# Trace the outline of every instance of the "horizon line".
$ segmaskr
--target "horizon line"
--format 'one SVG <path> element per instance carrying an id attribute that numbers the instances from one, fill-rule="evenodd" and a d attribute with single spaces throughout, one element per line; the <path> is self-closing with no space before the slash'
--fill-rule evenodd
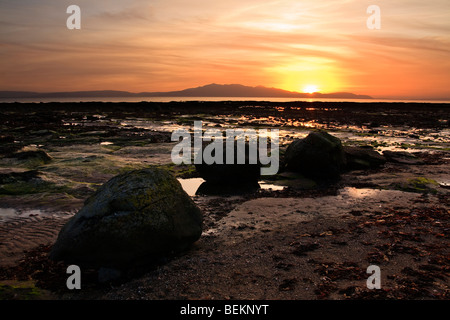
<path id="1" fill-rule="evenodd" d="M 136 92 L 125 90 L 110 89 L 92 90 L 55 91 L 43 91 L 21 90 L 0 90 L 0 93 L 17 93 L 40 94 L 57 94 L 62 93 L 66 94 L 75 93 L 114 92 L 121 92 L 135 95 L 146 94 L 158 94 L 182 92 L 183 91 L 202 88 L 213 85 L 220 86 L 240 86 L 254 89 L 259 88 L 278 90 L 282 91 L 286 93 L 304 95 L 306 99 L 310 95 L 312 100 L 316 94 L 320 95 L 349 94 L 357 96 L 364 96 L 368 98 L 361 98 L 364 99 L 398 100 L 422 100 L 445 101 L 450 101 L 450 97 L 417 97 L 393 96 L 389 97 L 371 96 L 373 95 L 355 93 L 347 91 L 343 91 L 325 92 L 319 91 L 311 93 L 287 90 L 275 87 L 268 87 L 261 85 L 252 86 L 235 83 L 218 84 L 214 82 L 211 83 L 194 87 L 175 90 L 161 91 L 146 91 Z M 12 97 L 2 97 L 5 98 L 37 98 L 35 97 L 27 97 L 16 96 Z M 226 97 L 232 97 L 236 98 L 241 97 L 259 97 L 257 96 L 246 96 L 223 96 Z M 197 97 L 220 97 L 216 95 L 208 96 L 205 95 Z M 289 97 L 273 96 L 272 98 L 291 98 Z M 164 97 L 163 95 L 158 97 Z M 352 99 L 358 99 L 357 97 Z"/>

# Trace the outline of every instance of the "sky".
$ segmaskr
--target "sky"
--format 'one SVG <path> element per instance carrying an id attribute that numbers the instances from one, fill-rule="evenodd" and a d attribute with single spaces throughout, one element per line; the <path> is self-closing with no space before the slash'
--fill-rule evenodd
<path id="1" fill-rule="evenodd" d="M 292 91 L 349 92 L 383 98 L 450 99 L 450 0 L 322 0 L 281 0 L 277 1 L 251 0 L 148 0 L 95 0 L 0 0 L 0 90 L 51 92 L 58 91 L 102 90 L 122 90 L 131 92 L 180 90 L 212 83 L 274 87 Z M 68 30 L 66 22 L 70 15 L 66 11 L 69 5 L 78 5 L 81 10 L 81 29 Z M 373 4 L 380 8 L 381 29 L 369 29 L 366 21 L 373 15 L 366 11 Z"/>

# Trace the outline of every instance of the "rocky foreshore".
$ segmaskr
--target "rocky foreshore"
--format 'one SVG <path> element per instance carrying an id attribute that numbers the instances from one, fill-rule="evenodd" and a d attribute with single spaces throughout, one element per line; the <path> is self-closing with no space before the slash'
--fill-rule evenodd
<path id="1" fill-rule="evenodd" d="M 448 112 L 448 108 L 436 107 L 436 112 L 413 105 L 415 117 L 393 118 L 393 114 L 412 113 L 402 105 L 340 105 L 334 110 L 331 105 L 265 105 L 243 120 L 234 116 L 244 114 L 249 106 L 235 102 L 188 108 L 174 103 L 155 105 L 138 104 L 139 110 L 127 110 L 124 105 L 101 104 L 87 112 L 82 104 L 73 108 L 54 103 L 45 111 L 33 109 L 34 105 L 2 105 L 1 130 L 0 194 L 2 206 L 0 226 L 0 299 L 301 299 L 449 299 L 449 161 Z M 282 165 L 279 174 L 263 179 L 277 189 L 258 188 L 232 194 L 195 195 L 191 199 L 183 192 L 164 204 L 159 200 L 146 202 L 139 197 L 139 191 L 158 186 L 149 197 L 153 199 L 180 187 L 175 178 L 195 178 L 201 175 L 193 165 L 172 165 L 170 155 L 170 130 L 199 119 L 217 127 L 263 125 L 265 118 L 268 126 L 282 129 L 281 149 Z M 178 240 L 158 258 L 144 264 L 134 262 L 131 251 L 121 249 L 121 260 L 130 262 L 116 274 L 111 258 L 114 251 L 143 241 L 150 246 L 136 256 L 151 255 L 151 243 L 169 244 L 169 235 L 138 238 L 157 227 L 150 219 L 148 227 L 142 224 L 141 211 L 157 211 L 161 222 L 165 221 L 161 213 L 178 202 L 178 215 L 190 202 L 202 216 L 201 235 L 195 230 L 180 252 Z M 80 226 L 93 228 L 92 236 L 98 236 L 105 241 L 105 246 L 91 251 L 88 260 L 108 250 L 108 244 L 112 244 L 110 255 L 101 255 L 102 274 L 95 265 L 83 265 L 83 290 L 70 291 L 66 287 L 68 259 L 49 260 L 59 234 L 67 243 Z M 381 270 L 381 290 L 371 290 L 366 287 L 368 265 L 378 265 Z M 133 173 L 162 172 L 171 176 L 143 185 L 139 177 L 131 179 Z M 116 243 L 98 231 L 106 227 L 106 220 L 119 233 L 123 231 L 123 239 Z M 135 222 L 125 220 L 134 215 L 146 231 L 120 229 Z M 75 262 L 92 242 L 92 237 L 70 254 Z M 318 132 L 308 126 L 288 125 L 294 121 L 317 124 Z M 322 145 L 317 150 L 305 149 L 309 142 Z M 372 119 L 370 109 L 383 107 Z M 305 160 L 330 158 L 330 163 Z M 162 231 L 173 228 L 161 224 Z M 90 224 L 94 221 L 103 221 L 97 226 Z M 64 228 L 70 237 L 61 235 Z M 287 113 L 279 115 L 281 106 Z"/>

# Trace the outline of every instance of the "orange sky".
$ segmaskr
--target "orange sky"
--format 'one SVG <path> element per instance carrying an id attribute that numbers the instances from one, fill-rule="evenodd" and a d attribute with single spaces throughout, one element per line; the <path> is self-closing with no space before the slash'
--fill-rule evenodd
<path id="1" fill-rule="evenodd" d="M 314 86 L 321 92 L 343 91 L 389 98 L 450 98 L 450 13 L 448 0 L 417 1 L 357 0 L 324 1 L 306 0 L 265 1 L 257 0 L 231 0 L 225 1 L 193 0 L 187 1 L 175 0 L 129 1 L 109 0 L 86 1 L 12 0 L 0 2 L 0 90 L 55 91 L 100 90 L 124 90 L 133 92 L 178 90 L 213 83 L 276 87 L 293 91 L 305 91 L 308 86 Z M 67 30 L 66 25 L 66 8 L 73 3 L 81 7 L 81 30 Z M 366 25 L 368 6 L 377 4 L 381 9 L 381 30 L 369 30 Z"/>

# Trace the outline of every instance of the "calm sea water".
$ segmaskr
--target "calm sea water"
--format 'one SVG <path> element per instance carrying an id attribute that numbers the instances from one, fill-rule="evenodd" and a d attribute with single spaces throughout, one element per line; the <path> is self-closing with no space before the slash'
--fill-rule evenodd
<path id="1" fill-rule="evenodd" d="M 450 100 L 402 100 L 380 99 L 323 99 L 289 98 L 252 97 L 97 97 L 80 97 L 78 98 L 22 98 L 18 99 L 16 98 L 10 99 L 4 98 L 0 98 L 0 102 L 7 103 L 18 102 L 27 103 L 32 103 L 67 102 L 135 102 L 160 102 L 183 101 L 261 101 L 284 102 L 302 101 L 309 102 L 358 102 L 362 103 L 385 102 L 394 102 L 437 103 L 450 103 Z"/>

